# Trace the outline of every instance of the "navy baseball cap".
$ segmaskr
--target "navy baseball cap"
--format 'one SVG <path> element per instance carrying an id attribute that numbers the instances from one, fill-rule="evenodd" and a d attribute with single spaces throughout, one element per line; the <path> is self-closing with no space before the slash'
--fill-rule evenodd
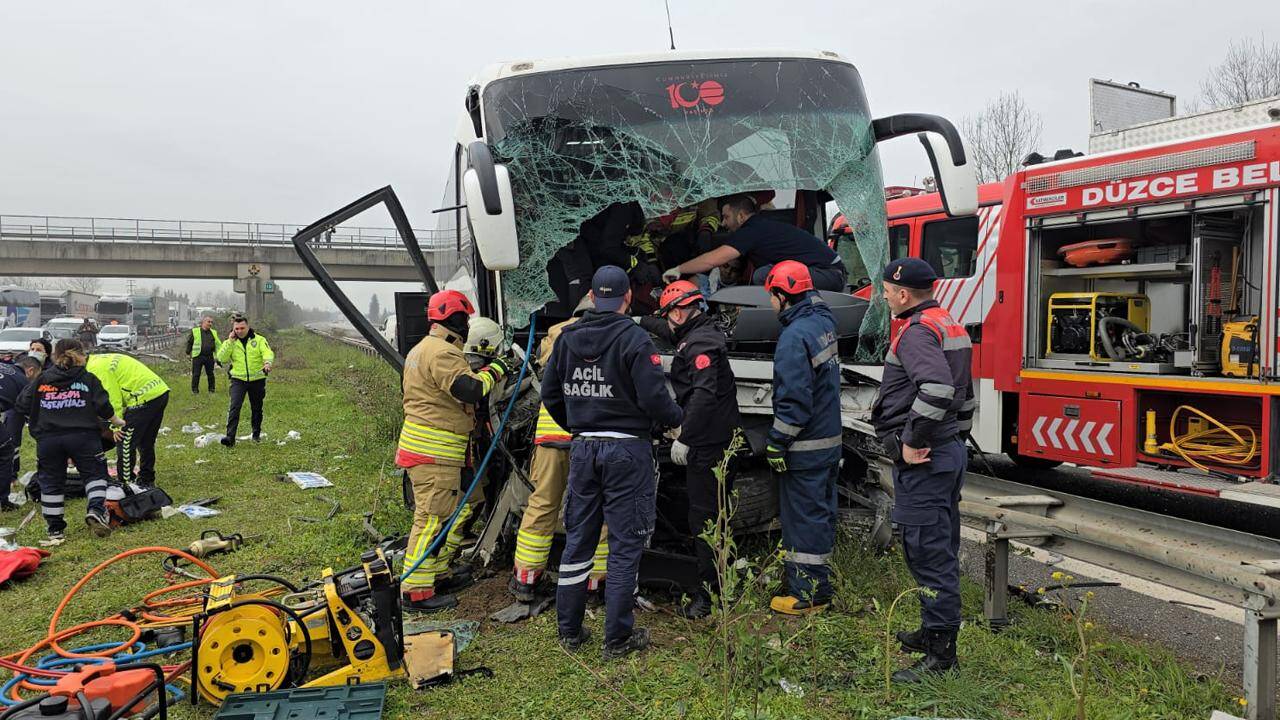
<path id="1" fill-rule="evenodd" d="M 932 266 L 920 258 L 912 257 L 907 257 L 891 261 L 884 269 L 883 281 L 904 287 L 915 289 L 931 289 L 938 278 Z"/>
<path id="2" fill-rule="evenodd" d="M 596 270 L 592 279 L 592 290 L 596 312 L 615 312 L 621 309 L 625 301 L 625 295 L 630 289 L 630 281 L 626 272 L 619 267 L 611 265 L 605 265 Z"/>

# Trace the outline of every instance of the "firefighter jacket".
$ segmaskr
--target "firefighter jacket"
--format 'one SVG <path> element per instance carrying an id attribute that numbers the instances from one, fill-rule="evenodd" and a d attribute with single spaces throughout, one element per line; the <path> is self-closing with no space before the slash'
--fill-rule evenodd
<path id="1" fill-rule="evenodd" d="M 617 432 L 644 438 L 651 437 L 651 426 L 677 427 L 682 423 L 683 413 L 668 393 L 659 355 L 648 334 L 629 317 L 619 313 L 588 312 L 577 322 L 563 329 L 548 361 L 541 390 L 542 401 L 555 421 L 575 435 L 586 432 Z"/>
<path id="2" fill-rule="evenodd" d="M 967 331 L 933 300 L 928 300 L 896 316 L 891 324 L 891 344 L 886 356 L 881 384 L 871 419 L 877 434 L 888 451 L 896 457 L 902 444 L 915 448 L 931 447 L 949 441 L 956 436 L 970 431 L 976 404 L 971 378 L 972 347 Z"/>
<path id="3" fill-rule="evenodd" d="M 28 384 L 27 378 L 23 370 L 15 365 L 7 363 L 0 363 L 0 414 L 12 409 L 19 395 Z"/>
<path id="4" fill-rule="evenodd" d="M 111 398 L 98 377 L 83 367 L 75 366 L 68 370 L 56 366 L 43 372 L 22 390 L 15 403 L 16 412 L 27 419 L 32 436 L 37 438 L 71 432 L 91 432 L 96 435 L 100 430 L 100 420 L 106 420 L 119 413 L 113 410 Z"/>
<path id="5" fill-rule="evenodd" d="M 143 363 L 127 355 L 113 353 L 95 354 L 89 356 L 86 367 L 89 372 L 95 375 L 107 392 L 116 415 L 123 417 L 127 409 L 139 406 L 168 392 L 170 388 L 159 376 Z"/>
<path id="6" fill-rule="evenodd" d="M 219 363 L 230 364 L 229 376 L 233 380 L 238 380 L 247 382 L 266 379 L 267 375 L 264 365 L 273 362 L 275 356 L 266 338 L 258 334 L 251 328 L 244 338 L 229 337 L 219 345 L 214 357 Z"/>
<path id="7" fill-rule="evenodd" d="M 560 448 L 568 448 L 571 440 L 571 435 L 558 424 L 551 416 L 545 405 L 540 403 L 535 432 L 534 444 Z M 539 346 L 538 365 L 545 369 L 549 360 L 556 341 L 565 328 L 578 320 L 578 317 L 573 317 L 551 327 Z M 543 382 L 549 377 L 543 372 Z"/>
<path id="8" fill-rule="evenodd" d="M 676 351 L 671 363 L 669 375 L 677 403 L 685 412 L 679 436 L 679 441 L 692 447 L 728 444 L 734 430 L 740 423 L 737 403 L 735 378 L 728 357 L 726 338 L 711 316 L 701 312 L 673 331 L 663 318 L 641 317 L 641 325 L 648 331 L 673 345 Z"/>
<path id="9" fill-rule="evenodd" d="M 774 422 L 768 434 L 768 443 L 792 453 L 830 450 L 841 446 L 840 377 L 837 339 L 833 315 L 824 301 L 815 293 L 809 293 L 807 297 L 783 311 L 779 317 L 783 328 L 779 336 L 773 363 L 773 398 Z"/>
<path id="10" fill-rule="evenodd" d="M 410 467 L 426 464 L 460 467 L 466 464 L 469 437 L 475 427 L 475 405 L 483 401 L 502 374 L 488 366 L 473 373 L 462 351 L 464 339 L 440 324 L 433 324 L 428 333 L 410 352 L 406 358 L 402 382 L 404 420 L 399 438 L 396 460 L 398 467 Z"/>
<path id="11" fill-rule="evenodd" d="M 186 344 L 186 349 L 192 358 L 199 357 L 203 355 L 214 355 L 221 346 L 221 342 L 216 329 L 211 328 L 207 331 L 197 326 L 192 328 L 191 332 Z M 211 342 L 206 344 L 204 336 L 206 332 L 211 336 Z"/>

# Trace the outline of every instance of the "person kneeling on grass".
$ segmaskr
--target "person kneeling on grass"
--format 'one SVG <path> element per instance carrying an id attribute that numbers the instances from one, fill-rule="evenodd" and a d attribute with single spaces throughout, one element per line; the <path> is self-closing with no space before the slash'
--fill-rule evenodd
<path id="1" fill-rule="evenodd" d="M 64 494 L 68 459 L 74 464 L 83 479 L 88 502 L 85 522 L 96 536 L 106 537 L 111 530 L 105 503 L 107 484 L 107 467 L 100 434 L 100 419 L 109 419 L 117 439 L 126 422 L 115 414 L 109 395 L 98 378 L 86 369 L 87 358 L 79 341 L 63 338 L 54 347 L 54 366 L 38 375 L 19 395 L 14 408 L 26 421 L 36 442 L 42 512 L 48 531 L 48 538 L 39 543 L 45 547 L 59 545 L 65 541 Z"/>

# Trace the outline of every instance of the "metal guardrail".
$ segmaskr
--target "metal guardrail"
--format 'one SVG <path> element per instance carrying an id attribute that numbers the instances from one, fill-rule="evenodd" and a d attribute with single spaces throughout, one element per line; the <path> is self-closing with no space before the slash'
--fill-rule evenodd
<path id="1" fill-rule="evenodd" d="M 324 331 L 311 325 L 306 325 L 307 330 L 313 333 L 331 340 L 337 341 L 355 348 L 367 355 L 374 357 L 378 357 L 378 352 L 372 345 L 362 339 L 348 337 Z"/>
<path id="2" fill-rule="evenodd" d="M 90 217 L 15 215 L 0 214 L 0 238 L 63 241 L 174 243 L 262 246 L 291 245 L 293 237 L 304 225 L 268 223 L 217 221 L 137 219 Z M 394 228 L 339 226 L 324 235 L 316 244 L 322 248 L 371 248 L 404 251 L 402 241 Z M 425 251 L 454 249 L 453 242 L 442 234 L 438 240 L 436 231 L 414 229 L 415 233 Z"/>
<path id="3" fill-rule="evenodd" d="M 182 332 L 175 330 L 158 334 L 140 337 L 137 346 L 137 351 L 154 352 L 158 352 L 172 347 L 178 344 L 187 333 Z"/>
<path id="4" fill-rule="evenodd" d="M 1248 719 L 1276 718 L 1277 628 L 1280 615 L 1280 541 L 1268 538 L 976 474 L 968 474 L 962 495 L 961 514 L 985 530 L 985 617 L 994 628 L 1007 624 L 1009 541 L 1019 540 L 1053 552 L 1239 607 L 1244 614 L 1244 687 Z"/>

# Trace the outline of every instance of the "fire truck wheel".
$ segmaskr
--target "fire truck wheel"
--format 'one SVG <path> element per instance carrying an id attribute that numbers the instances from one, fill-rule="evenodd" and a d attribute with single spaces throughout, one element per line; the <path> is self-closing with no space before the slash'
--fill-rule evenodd
<path id="1" fill-rule="evenodd" d="M 1008 453 L 1008 457 L 1018 466 L 1026 469 L 1039 470 L 1052 469 L 1062 464 L 1062 461 L 1048 459 L 1023 455 L 1016 453 Z"/>

